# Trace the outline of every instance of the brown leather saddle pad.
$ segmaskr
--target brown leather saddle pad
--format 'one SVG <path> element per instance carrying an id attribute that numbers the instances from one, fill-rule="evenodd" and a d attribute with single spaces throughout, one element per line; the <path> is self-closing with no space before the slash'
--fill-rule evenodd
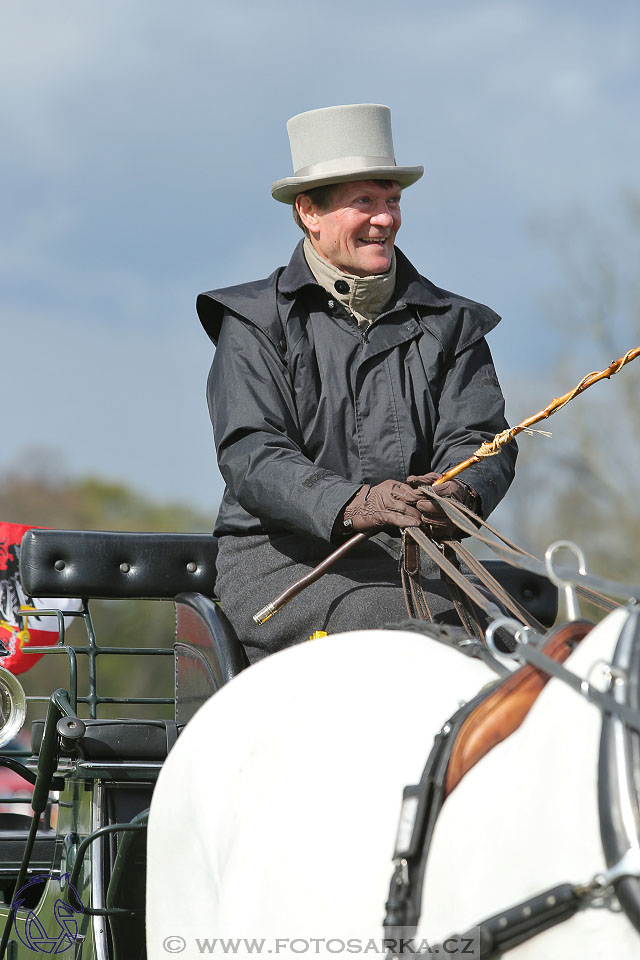
<path id="1" fill-rule="evenodd" d="M 452 792 L 466 773 L 482 759 L 488 752 L 518 729 L 526 717 L 538 696 L 549 680 L 549 676 L 531 665 L 526 665 L 509 676 L 473 710 L 464 722 L 454 743 L 447 771 L 445 796 Z M 593 624 L 583 621 L 575 621 L 561 626 L 554 631 L 542 649 L 545 654 L 557 662 L 564 662 L 582 639 L 593 628 Z"/>

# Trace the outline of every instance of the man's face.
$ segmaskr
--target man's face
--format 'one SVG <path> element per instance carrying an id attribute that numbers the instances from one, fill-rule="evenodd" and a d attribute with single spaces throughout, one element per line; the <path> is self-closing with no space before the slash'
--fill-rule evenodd
<path id="1" fill-rule="evenodd" d="M 385 186 L 371 180 L 336 184 L 332 189 L 332 203 L 327 210 L 319 209 L 308 196 L 302 195 L 297 198 L 298 211 L 303 222 L 309 231 L 312 243 L 318 253 L 336 267 L 345 273 L 361 277 L 385 273 L 391 266 L 395 236 L 401 224 L 400 199 L 401 190 L 397 183 Z"/>

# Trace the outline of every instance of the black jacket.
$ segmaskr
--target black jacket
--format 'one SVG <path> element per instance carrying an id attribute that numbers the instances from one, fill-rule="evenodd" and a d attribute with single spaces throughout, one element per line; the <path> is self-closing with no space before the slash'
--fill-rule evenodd
<path id="1" fill-rule="evenodd" d="M 397 277 L 395 292 L 385 312 L 363 334 L 344 309 L 314 279 L 299 243 L 287 268 L 279 268 L 268 279 L 200 294 L 196 310 L 205 329 L 217 347 L 208 382 L 208 398 L 219 464 L 226 486 L 215 529 L 217 535 L 294 531 L 329 540 L 338 513 L 365 481 L 372 484 L 436 470 L 442 472 L 473 454 L 480 444 L 505 428 L 504 403 L 485 336 L 501 319 L 491 309 L 440 289 L 420 275 L 396 247 Z M 504 495 L 514 475 L 516 444 L 510 444 L 498 455 L 468 469 L 463 478 L 480 494 L 483 515 L 487 517 Z"/>

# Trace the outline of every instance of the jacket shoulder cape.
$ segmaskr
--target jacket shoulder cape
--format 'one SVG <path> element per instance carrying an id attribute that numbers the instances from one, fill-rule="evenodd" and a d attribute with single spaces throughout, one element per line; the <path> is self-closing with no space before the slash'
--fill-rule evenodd
<path id="1" fill-rule="evenodd" d="M 266 279 L 208 291 L 198 295 L 195 306 L 203 327 L 213 343 L 217 345 L 226 310 L 255 325 L 272 343 L 281 356 L 282 350 L 280 344 L 283 333 L 282 315 L 286 313 L 287 300 L 305 285 L 321 289 L 306 264 L 300 243 L 287 268 L 279 267 Z M 441 344 L 446 355 L 457 355 L 492 330 L 501 319 L 491 308 L 437 287 L 418 272 L 400 250 L 396 248 L 398 268 L 397 292 L 399 300 L 418 309 L 421 322 Z"/>
<path id="2" fill-rule="evenodd" d="M 282 327 L 277 306 L 277 281 L 284 268 L 280 267 L 265 279 L 209 291 L 199 294 L 196 300 L 196 310 L 202 325 L 212 342 L 217 345 L 226 309 L 258 326 L 267 337 L 277 346 L 282 334 Z"/>

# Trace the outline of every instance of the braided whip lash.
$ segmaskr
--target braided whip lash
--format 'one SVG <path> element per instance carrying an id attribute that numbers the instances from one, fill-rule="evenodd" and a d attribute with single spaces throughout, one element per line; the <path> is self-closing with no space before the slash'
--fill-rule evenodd
<path id="1" fill-rule="evenodd" d="M 640 346 L 630 350 L 603 370 L 588 374 L 571 390 L 562 396 L 554 399 L 544 409 L 527 418 L 517 425 L 498 434 L 490 441 L 485 441 L 471 457 L 444 473 L 433 485 L 435 487 L 455 477 L 469 467 L 484 459 L 498 454 L 504 446 L 519 434 L 529 429 L 532 425 L 550 417 L 591 386 L 601 380 L 608 379 L 640 355 Z M 252 617 L 256 623 L 262 624 L 309 585 L 317 580 L 339 559 L 347 553 L 350 549 L 368 538 L 368 534 L 358 533 L 353 536 L 307 574 L 289 587 Z"/>

